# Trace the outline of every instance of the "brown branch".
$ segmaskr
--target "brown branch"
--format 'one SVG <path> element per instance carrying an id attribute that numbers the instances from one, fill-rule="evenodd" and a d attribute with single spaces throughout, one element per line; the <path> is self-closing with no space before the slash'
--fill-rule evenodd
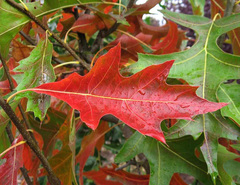
<path id="1" fill-rule="evenodd" d="M 22 31 L 19 32 L 20 34 L 21 35 L 31 44 L 35 46 L 36 45 L 37 45 L 35 41 L 32 39 L 26 34 Z"/>
<path id="2" fill-rule="evenodd" d="M 127 6 L 127 10 L 128 9 L 132 8 L 133 4 L 134 6 L 135 0 L 130 0 Z"/>
<path id="3" fill-rule="evenodd" d="M 39 159 L 46 170 L 48 174 L 48 179 L 50 183 L 50 184 L 57 185 L 61 185 L 61 183 L 54 173 L 49 163 L 46 158 L 41 151 L 39 147 L 28 132 L 26 130 L 24 126 L 23 126 L 13 110 L 9 104 L 5 102 L 5 101 L 0 95 L 0 105 L 17 128 L 23 137 L 26 141 L 26 142 Z"/>
<path id="4" fill-rule="evenodd" d="M 82 52 L 87 50 L 88 48 L 87 41 L 85 35 L 85 34 L 78 32 L 77 33 L 79 39 L 78 43 L 79 51 L 81 54 Z M 78 21 L 79 15 L 77 6 L 75 9 L 74 7 L 74 11 L 73 13 L 76 21 L 77 19 Z"/>
<path id="5" fill-rule="evenodd" d="M 90 65 L 81 59 L 69 46 L 65 43 L 54 33 L 45 25 L 39 20 L 38 20 L 36 16 L 35 16 L 29 11 L 24 8 L 19 4 L 12 0 L 6 0 L 9 4 L 20 11 L 26 15 L 37 24 L 44 30 L 49 32 L 51 37 L 52 37 L 59 43 L 63 46 L 64 46 L 67 51 L 77 60 L 87 69 L 90 70 Z"/>

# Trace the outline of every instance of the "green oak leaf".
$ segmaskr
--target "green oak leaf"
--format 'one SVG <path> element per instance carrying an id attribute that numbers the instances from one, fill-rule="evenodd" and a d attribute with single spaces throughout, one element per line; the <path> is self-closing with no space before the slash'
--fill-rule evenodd
<path id="1" fill-rule="evenodd" d="M 218 150 L 218 162 L 219 176 L 221 177 L 220 179 L 222 183 L 222 184 L 226 184 L 227 185 L 227 184 L 231 185 L 234 184 L 233 180 L 231 176 L 231 175 L 228 174 L 224 167 L 225 167 L 224 165 L 227 161 L 232 160 L 240 157 L 239 156 L 239 155 L 233 153 L 228 151 L 226 148 L 221 145 L 219 145 Z M 235 163 L 240 163 L 236 161 L 235 161 Z"/>
<path id="2" fill-rule="evenodd" d="M 36 87 L 40 85 L 45 83 L 52 82 L 55 80 L 55 76 L 53 68 L 51 64 L 53 47 L 51 43 L 48 39 L 45 39 L 40 41 L 37 46 L 31 53 L 30 56 L 20 61 L 20 65 L 15 68 L 14 71 L 20 72 L 24 72 L 24 74 L 23 78 L 21 82 L 17 87 L 17 91 L 24 90 L 24 89 Z M 27 107 L 27 111 L 33 111 L 35 116 L 39 118 L 41 121 L 45 117 L 47 109 L 49 108 L 50 104 L 50 96 L 42 94 L 40 94 L 29 92 L 25 92 L 17 95 L 15 99 L 19 99 L 23 97 L 27 97 L 28 99 Z"/>
<path id="3" fill-rule="evenodd" d="M 202 142 L 203 138 L 201 137 L 196 141 L 190 136 L 183 137 L 175 140 L 167 141 L 168 146 L 152 138 L 143 135 L 137 132 L 135 132 L 127 141 L 116 157 L 115 160 L 116 163 L 127 161 L 131 159 L 140 153 L 144 153 L 147 158 L 149 162 L 150 168 L 150 185 L 164 185 L 169 184 L 173 174 L 178 172 L 188 174 L 193 176 L 199 180 L 205 185 L 209 185 L 213 184 L 210 175 L 208 175 L 207 168 L 206 164 L 198 159 L 195 155 L 195 150 Z"/>
<path id="4" fill-rule="evenodd" d="M 162 10 L 165 16 L 179 24 L 195 30 L 198 35 L 198 38 L 195 44 L 190 49 L 180 52 L 164 55 L 151 55 L 139 54 L 139 61 L 130 66 L 130 71 L 135 73 L 151 65 L 163 63 L 168 60 L 175 60 L 175 62 L 169 73 L 169 78 L 178 78 L 186 80 L 191 85 L 195 85 L 200 86 L 197 92 L 198 95 L 211 101 L 216 101 L 215 93 L 220 83 L 229 79 L 237 79 L 240 75 L 240 56 L 233 55 L 223 52 L 218 46 L 216 42 L 218 37 L 224 33 L 225 33 L 240 26 L 240 13 L 213 21 L 204 17 L 188 15 L 171 12 L 166 10 Z"/>
<path id="5" fill-rule="evenodd" d="M 208 171 L 215 179 L 218 174 L 218 167 L 217 165 L 218 161 L 218 157 L 217 153 L 219 145 L 217 140 L 221 137 L 230 139 L 235 140 L 239 139 L 240 134 L 240 130 L 238 126 L 232 121 L 227 119 L 223 119 L 219 111 L 214 114 L 212 113 L 206 114 L 202 116 L 197 116 L 194 121 L 190 121 L 180 120 L 164 134 L 167 139 L 176 139 L 188 135 L 192 135 L 195 139 L 198 138 L 201 133 L 204 133 L 204 142 L 201 148 L 203 155 L 208 166 Z"/>
<path id="6" fill-rule="evenodd" d="M 171 12 L 167 10 L 162 10 L 162 11 L 166 17 L 182 25 L 195 30 L 198 35 L 196 43 L 190 49 L 180 52 L 164 55 L 149 55 L 139 54 L 139 58 L 138 62 L 130 66 L 130 71 L 134 73 L 139 71 L 151 65 L 162 63 L 168 60 L 175 60 L 174 64 L 170 71 L 169 78 L 178 78 L 186 80 L 191 85 L 200 86 L 196 93 L 201 97 L 216 102 L 216 91 L 221 82 L 231 79 L 237 79 L 240 75 L 240 56 L 233 55 L 225 53 L 219 48 L 216 42 L 218 37 L 224 33 L 225 33 L 240 26 L 240 14 L 237 14 L 216 20 L 211 20 L 205 17 L 188 15 Z M 222 135 L 226 135 L 225 131 L 219 133 L 215 133 L 216 129 L 222 130 L 227 124 L 221 126 L 221 122 L 216 122 L 220 119 L 213 119 L 215 116 L 209 113 L 205 115 L 199 116 L 202 118 L 197 118 L 197 121 L 181 121 L 178 127 L 183 130 L 187 130 L 188 135 L 194 135 L 204 133 L 204 142 L 201 148 L 206 162 L 208 166 L 208 171 L 211 175 L 214 182 L 218 174 L 217 163 L 217 150 L 218 144 L 217 139 Z M 227 134 L 227 138 L 236 138 L 236 134 L 231 137 L 231 133 Z M 191 129 L 193 124 L 198 126 L 197 130 Z"/>
<path id="7" fill-rule="evenodd" d="M 11 146 L 11 144 L 8 137 L 6 130 L 2 133 L 1 132 L 0 139 L 0 153 L 4 152 L 5 150 Z"/>
<path id="8" fill-rule="evenodd" d="M 22 29 L 24 25 L 28 23 L 31 19 L 24 14 L 19 11 L 8 4 L 5 0 L 1 0 L 0 3 L 0 19 L 1 17 L 0 26 L 0 51 L 4 58 L 6 58 L 8 54 L 9 50 L 10 43 L 11 41 L 18 32 Z M 37 17 L 38 18 L 51 13 L 60 9 L 70 7 L 81 4 L 86 4 L 102 3 L 102 1 L 100 0 L 89 0 L 91 1 L 85 0 L 52 0 L 48 1 L 45 1 L 43 5 L 42 5 L 38 2 L 30 3 L 26 3 L 26 5 L 31 13 Z"/>
<path id="9" fill-rule="evenodd" d="M 218 98 L 220 102 L 225 102 L 230 104 L 226 106 L 221 109 L 221 114 L 234 120 L 239 127 L 240 127 L 240 105 L 239 96 L 240 88 L 240 84 L 236 83 L 236 81 L 232 82 L 234 83 L 226 84 L 224 84 L 224 83 L 220 85 L 217 91 L 217 98 Z"/>
<path id="10" fill-rule="evenodd" d="M 225 162 L 223 165 L 224 170 L 232 177 L 235 183 L 239 185 L 240 183 L 240 162 L 238 161 L 232 160 L 228 160 L 230 161 Z"/>

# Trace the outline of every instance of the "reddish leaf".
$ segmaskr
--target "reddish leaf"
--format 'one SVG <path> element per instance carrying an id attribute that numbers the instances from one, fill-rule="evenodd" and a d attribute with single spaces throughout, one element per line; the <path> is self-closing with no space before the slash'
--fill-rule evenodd
<path id="1" fill-rule="evenodd" d="M 171 53 L 175 51 L 177 51 L 178 37 L 178 29 L 177 24 L 171 21 L 168 21 L 169 29 L 169 31 L 167 35 L 163 40 L 163 41 L 153 46 L 152 48 L 156 50 L 154 53 L 155 54 L 167 54 Z"/>
<path id="2" fill-rule="evenodd" d="M 153 39 L 164 37 L 167 35 L 169 28 L 168 24 L 167 24 L 163 26 L 152 26 L 147 24 L 142 20 L 142 16 L 129 16 L 125 19 L 129 22 L 130 26 L 127 27 L 127 28 L 130 33 L 134 33 L 135 35 L 141 32 L 145 34 L 148 34 L 153 36 Z"/>
<path id="3" fill-rule="evenodd" d="M 123 185 L 121 184 L 128 185 L 148 185 L 149 183 L 149 175 L 138 175 L 126 172 L 126 171 L 121 170 L 115 171 L 116 165 L 113 165 L 113 168 L 109 168 L 105 167 L 99 169 L 99 171 L 94 171 L 84 172 L 84 176 L 94 180 L 97 185 L 107 185 L 105 184 L 112 185 Z M 107 175 L 110 175 L 113 179 L 117 181 L 112 181 L 106 180 Z"/>
<path id="4" fill-rule="evenodd" d="M 90 179 L 94 180 L 95 184 L 98 185 L 121 185 L 123 184 L 115 181 L 109 180 L 107 178 L 107 174 L 102 171 L 100 167 L 100 170 L 98 171 L 92 171 L 84 172 L 84 176 L 85 176 Z"/>
<path id="5" fill-rule="evenodd" d="M 105 25 L 103 21 L 96 15 L 82 14 L 73 25 L 73 27 L 77 27 L 72 30 L 76 32 L 86 33 L 90 36 L 91 36 L 97 31 L 105 28 Z"/>
<path id="6" fill-rule="evenodd" d="M 74 15 L 71 13 L 62 13 L 62 16 L 64 16 L 60 19 L 58 24 L 57 25 L 57 29 L 56 27 L 57 31 L 62 32 L 62 31 L 64 27 L 64 25 L 62 23 L 66 21 L 71 20 L 73 18 L 74 20 Z"/>
<path id="7" fill-rule="evenodd" d="M 24 145 L 23 154 L 23 162 L 25 167 L 29 172 L 28 174 L 31 176 L 36 176 L 38 170 L 39 164 L 40 166 L 40 161 L 36 155 L 30 148 L 28 145 Z M 34 131 L 34 136 L 36 140 L 38 143 L 39 148 L 42 149 L 43 145 L 43 140 L 41 136 L 41 135 Z"/>
<path id="8" fill-rule="evenodd" d="M 64 37 L 67 32 L 73 25 L 75 21 L 74 15 L 71 13 L 63 13 L 62 12 L 63 18 L 60 19 L 56 29 L 60 32 L 61 32 L 60 36 L 61 38 Z"/>
<path id="9" fill-rule="evenodd" d="M 98 7 L 99 10 L 103 10 L 104 13 L 107 14 L 112 11 L 113 5 L 102 4 L 101 3 Z M 112 2 L 116 3 L 118 0 L 106 0 L 106 2 Z"/>
<path id="10" fill-rule="evenodd" d="M 96 129 L 101 117 L 107 114 L 113 114 L 131 127 L 137 130 L 141 133 L 155 138 L 165 143 L 165 139 L 163 133 L 160 128 L 160 123 L 165 119 L 184 119 L 191 120 L 191 117 L 198 114 L 203 114 L 208 112 L 215 111 L 226 105 L 225 103 L 216 103 L 205 100 L 197 96 L 195 92 L 197 88 L 186 85 L 170 85 L 166 84 L 166 79 L 170 69 L 174 61 L 169 61 L 162 64 L 150 66 L 132 76 L 127 78 L 120 75 L 118 69 L 121 47 L 118 45 L 113 48 L 105 55 L 99 58 L 91 71 L 83 77 L 76 73 L 74 73 L 67 78 L 58 82 L 45 84 L 29 90 L 54 96 L 66 102 L 75 109 L 79 110 L 81 119 L 92 129 Z"/>
<path id="11" fill-rule="evenodd" d="M 106 132 L 109 128 L 107 122 L 102 122 L 97 129 L 90 134 L 84 137 L 81 143 L 81 149 L 77 156 L 76 157 L 76 161 L 80 163 L 80 170 L 79 168 L 80 173 L 79 177 L 79 181 L 83 184 L 83 170 L 86 162 L 89 156 L 93 154 L 95 146 L 96 146 L 98 150 L 100 150 L 105 140 L 104 141 L 104 136 Z"/>
<path id="12" fill-rule="evenodd" d="M 170 182 L 170 185 L 187 185 L 182 179 L 178 173 L 174 173 Z"/>
<path id="13" fill-rule="evenodd" d="M 19 184 L 17 182 L 18 171 L 21 166 L 22 168 L 23 162 L 22 157 L 23 145 L 20 145 L 8 151 L 3 158 L 4 159 L 7 161 L 4 164 L 0 165 L 0 184 L 3 185 L 15 185 Z M 19 137 L 11 144 L 13 145 L 17 143 L 23 139 L 20 137 Z"/>
<path id="14" fill-rule="evenodd" d="M 140 42 L 133 38 L 124 34 L 109 44 L 110 46 L 112 45 L 116 45 L 119 43 L 121 43 L 121 57 L 121 62 L 120 64 L 122 65 L 127 63 L 129 59 L 131 59 L 135 61 L 137 61 L 138 58 L 137 53 L 144 53 L 143 47 L 141 46 Z M 152 38 L 152 36 L 151 35 L 147 35 L 142 33 L 140 33 L 134 37 L 136 37 L 138 39 L 147 44 L 149 44 Z"/>
<path id="15" fill-rule="evenodd" d="M 133 8 L 137 8 L 139 12 L 140 11 L 148 11 L 149 10 L 162 1 L 163 0 L 150 0 L 152 1 L 147 1 L 146 3 L 139 5 L 134 5 Z"/>
<path id="16" fill-rule="evenodd" d="M 27 47 L 29 46 L 24 45 L 16 40 L 14 39 L 12 42 L 12 48 L 13 46 L 12 55 L 15 60 L 16 61 L 18 62 L 23 59 L 28 57 L 30 54 L 33 48 Z"/>
<path id="17" fill-rule="evenodd" d="M 222 14 L 221 15 L 222 18 L 224 14 L 224 10 L 226 6 L 226 2 L 221 0 L 211 0 L 211 18 L 213 19 L 216 14 L 218 13 Z"/>

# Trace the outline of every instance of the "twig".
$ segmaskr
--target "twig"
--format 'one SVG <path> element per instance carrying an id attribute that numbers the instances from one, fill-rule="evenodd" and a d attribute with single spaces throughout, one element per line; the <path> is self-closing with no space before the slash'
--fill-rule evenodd
<path id="1" fill-rule="evenodd" d="M 82 53 L 88 49 L 88 47 L 86 39 L 85 34 L 78 32 L 77 33 L 79 39 L 78 44 L 79 49 L 79 53 Z M 74 15 L 76 21 L 79 17 L 78 8 L 74 8 Z"/>
<path id="2" fill-rule="evenodd" d="M 51 167 L 46 158 L 42 153 L 39 147 L 35 142 L 31 136 L 26 130 L 24 126 L 23 126 L 13 110 L 9 104 L 5 102 L 5 101 L 0 95 L 0 105 L 17 128 L 23 137 L 26 141 L 29 146 L 39 159 L 44 167 L 48 173 L 48 179 L 50 183 L 50 184 L 57 185 L 61 185 L 61 184 L 60 180 L 56 177 Z"/>
<path id="3" fill-rule="evenodd" d="M 74 51 L 55 34 L 45 25 L 40 21 L 38 20 L 36 16 L 34 16 L 31 12 L 27 10 L 23 7 L 17 3 L 12 0 L 6 0 L 9 4 L 17 9 L 26 15 L 37 24 L 43 29 L 46 31 L 48 31 L 53 38 L 59 43 L 66 48 L 67 51 L 77 60 L 87 69 L 90 70 L 90 65 L 81 59 Z"/>
<path id="4" fill-rule="evenodd" d="M 94 42 L 91 49 L 91 53 L 95 53 L 99 48 L 100 44 L 101 46 L 102 40 L 102 39 L 108 36 L 115 31 L 116 31 L 116 30 L 120 24 L 120 23 L 115 22 L 111 28 L 107 30 L 107 29 L 100 30 L 97 36 L 97 37 Z"/>
<path id="5" fill-rule="evenodd" d="M 135 0 L 130 0 L 127 6 L 127 9 L 131 8 L 134 4 L 135 2 Z"/>
<path id="6" fill-rule="evenodd" d="M 28 185 L 32 185 L 32 183 L 28 175 L 28 172 L 24 166 L 20 168 L 20 169 L 25 180 Z M 14 139 L 13 135 L 11 131 L 11 129 L 9 125 L 9 123 L 6 128 L 6 130 L 8 137 L 10 141 L 10 143 L 13 143 Z"/>
<path id="7" fill-rule="evenodd" d="M 125 164 L 122 166 L 115 169 L 115 171 L 121 170 L 131 165 L 137 165 L 137 164 L 136 160 L 131 160 L 129 161 Z"/>
<path id="8" fill-rule="evenodd" d="M 233 8 L 235 4 L 235 0 L 227 0 L 227 3 L 226 8 L 224 12 L 224 17 L 230 16 L 232 14 Z M 224 42 L 226 35 L 226 33 L 224 33 L 224 34 L 220 36 L 217 42 L 220 48 L 222 48 L 222 46 Z"/>
<path id="9" fill-rule="evenodd" d="M 30 44 L 35 45 L 36 45 L 35 41 L 32 39 L 22 31 L 19 32 Z"/>

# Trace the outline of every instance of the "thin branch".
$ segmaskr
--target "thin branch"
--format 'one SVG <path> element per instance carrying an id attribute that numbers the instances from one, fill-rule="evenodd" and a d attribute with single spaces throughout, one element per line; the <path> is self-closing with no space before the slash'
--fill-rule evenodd
<path id="1" fill-rule="evenodd" d="M 108 36 L 115 31 L 116 31 L 116 30 L 120 24 L 120 23 L 115 22 L 111 28 L 110 29 L 106 29 L 100 30 L 93 44 L 91 49 L 91 53 L 95 53 L 99 48 L 102 42 L 102 39 Z"/>
<path id="2" fill-rule="evenodd" d="M 134 5 L 135 1 L 136 0 L 130 0 L 127 6 L 127 9 L 129 9 Z"/>
<path id="3" fill-rule="evenodd" d="M 90 65 L 81 59 L 74 51 L 55 34 L 45 25 L 39 20 L 38 20 L 36 16 L 34 16 L 31 12 L 27 10 L 19 4 L 15 2 L 12 0 L 6 0 L 9 4 L 17 9 L 26 15 L 37 24 L 44 30 L 49 32 L 51 37 L 52 37 L 59 43 L 66 48 L 67 51 L 77 60 L 87 69 L 90 70 Z"/>
<path id="4" fill-rule="evenodd" d="M 32 39 L 26 34 L 22 31 L 18 32 L 31 44 L 33 45 L 37 45 L 35 41 Z"/>
<path id="5" fill-rule="evenodd" d="M 227 3 L 226 8 L 224 12 L 224 17 L 230 16 L 232 14 L 233 8 L 235 4 L 235 0 L 227 0 Z M 217 42 L 220 48 L 222 48 L 222 46 L 226 37 L 226 33 L 224 33 L 224 34 L 220 36 Z"/>
<path id="6" fill-rule="evenodd" d="M 79 40 L 78 42 L 79 52 L 82 53 L 88 49 L 87 41 L 85 35 L 85 34 L 78 32 L 77 33 Z M 74 15 L 76 21 L 79 17 L 78 8 L 74 8 Z"/>
<path id="7" fill-rule="evenodd" d="M 54 173 L 49 163 L 46 158 L 41 151 L 39 147 L 35 142 L 31 136 L 26 130 L 24 126 L 23 126 L 13 110 L 9 104 L 5 102 L 5 101 L 0 95 L 0 105 L 17 128 L 23 137 L 26 141 L 29 146 L 39 159 L 46 170 L 48 174 L 48 179 L 50 183 L 50 184 L 57 185 L 61 185 L 61 183 Z"/>

